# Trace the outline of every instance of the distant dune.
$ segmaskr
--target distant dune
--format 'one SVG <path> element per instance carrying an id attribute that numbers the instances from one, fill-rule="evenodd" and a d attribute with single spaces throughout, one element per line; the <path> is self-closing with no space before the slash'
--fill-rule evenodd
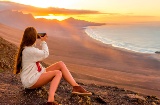
<path id="1" fill-rule="evenodd" d="M 102 25 L 95 23 L 77 20 L 70 18 L 61 22 L 55 20 L 51 21 L 40 19 L 36 20 L 30 15 L 25 15 L 20 12 L 12 12 L 16 15 L 11 18 L 12 11 L 8 11 L 9 13 L 4 17 L 0 14 L 0 36 L 17 45 L 18 46 L 24 30 L 27 26 L 34 26 L 38 31 L 47 32 L 49 37 L 47 42 L 50 50 L 50 55 L 44 62 L 51 64 L 61 60 L 65 62 L 68 67 L 73 73 L 76 80 L 82 82 L 90 84 L 91 83 L 102 85 L 108 85 L 117 86 L 136 91 L 141 93 L 159 96 L 160 97 L 160 67 L 160 62 L 155 59 L 148 54 L 142 54 L 131 52 L 113 47 L 108 45 L 105 45 L 97 41 L 92 39 L 84 33 L 82 27 L 90 25 Z M 36 45 L 39 46 L 39 40 Z M 8 12 L 3 12 L 6 13 Z"/>

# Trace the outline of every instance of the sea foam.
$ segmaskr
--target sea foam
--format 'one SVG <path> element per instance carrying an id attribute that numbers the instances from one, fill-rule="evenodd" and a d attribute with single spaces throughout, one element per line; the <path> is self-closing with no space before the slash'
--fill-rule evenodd
<path id="1" fill-rule="evenodd" d="M 100 41 L 105 44 L 110 44 L 115 47 L 123 48 L 129 50 L 142 53 L 153 53 L 160 50 L 160 24 L 142 23 L 138 23 L 136 24 L 118 25 L 113 25 L 95 26 L 91 26 L 86 28 L 85 31 L 90 37 L 99 41 Z"/>

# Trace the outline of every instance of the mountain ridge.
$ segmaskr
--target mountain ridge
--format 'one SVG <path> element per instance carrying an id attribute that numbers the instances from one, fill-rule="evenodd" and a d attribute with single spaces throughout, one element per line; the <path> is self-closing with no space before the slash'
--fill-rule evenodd
<path id="1" fill-rule="evenodd" d="M 15 28 L 22 29 L 26 28 L 28 26 L 33 26 L 37 28 L 39 30 L 45 29 L 47 25 L 50 30 L 53 27 L 57 29 L 56 26 L 61 26 L 61 28 L 66 28 L 62 26 L 66 23 L 76 27 L 83 27 L 90 26 L 105 25 L 105 23 L 101 23 L 89 22 L 88 21 L 75 19 L 71 17 L 66 19 L 62 21 L 59 21 L 55 19 L 52 20 L 39 18 L 35 19 L 33 15 L 31 14 L 24 14 L 24 13 L 20 11 L 7 10 L 4 10 L 0 11 L 0 23 L 2 23 L 6 25 L 11 26 Z M 44 22 L 48 25 L 43 24 L 43 23 Z M 37 25 L 40 26 L 42 27 L 37 27 Z M 49 27 L 50 25 L 51 27 Z M 25 24 L 22 24 L 23 23 Z"/>

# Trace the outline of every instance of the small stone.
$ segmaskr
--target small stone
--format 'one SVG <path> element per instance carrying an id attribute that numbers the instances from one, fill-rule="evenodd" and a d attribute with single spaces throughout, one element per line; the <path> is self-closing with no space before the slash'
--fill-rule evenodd
<path id="1" fill-rule="evenodd" d="M 154 102 L 152 102 L 151 105 L 158 105 Z"/>

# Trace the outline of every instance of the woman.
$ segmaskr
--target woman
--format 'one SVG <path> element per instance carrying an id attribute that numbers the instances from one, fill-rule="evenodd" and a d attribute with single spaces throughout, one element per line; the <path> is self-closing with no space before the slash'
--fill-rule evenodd
<path id="1" fill-rule="evenodd" d="M 24 88 L 27 88 L 32 89 L 40 87 L 50 82 L 49 94 L 48 99 L 47 105 L 58 105 L 54 100 L 54 96 L 62 76 L 71 86 L 73 86 L 72 94 L 91 95 L 92 93 L 87 91 L 76 83 L 71 74 L 64 63 L 61 61 L 54 64 L 46 68 L 42 67 L 42 65 L 38 62 L 48 57 L 49 56 L 49 52 L 48 47 L 46 42 L 47 38 L 47 35 L 43 36 L 45 37 L 41 37 L 40 36 L 42 49 L 35 48 L 34 45 L 36 41 L 37 37 L 37 33 L 35 28 L 31 27 L 29 27 L 25 29 L 22 40 L 20 46 L 18 54 L 16 58 L 16 63 L 14 73 L 16 74 L 20 73 L 20 77 Z"/>

